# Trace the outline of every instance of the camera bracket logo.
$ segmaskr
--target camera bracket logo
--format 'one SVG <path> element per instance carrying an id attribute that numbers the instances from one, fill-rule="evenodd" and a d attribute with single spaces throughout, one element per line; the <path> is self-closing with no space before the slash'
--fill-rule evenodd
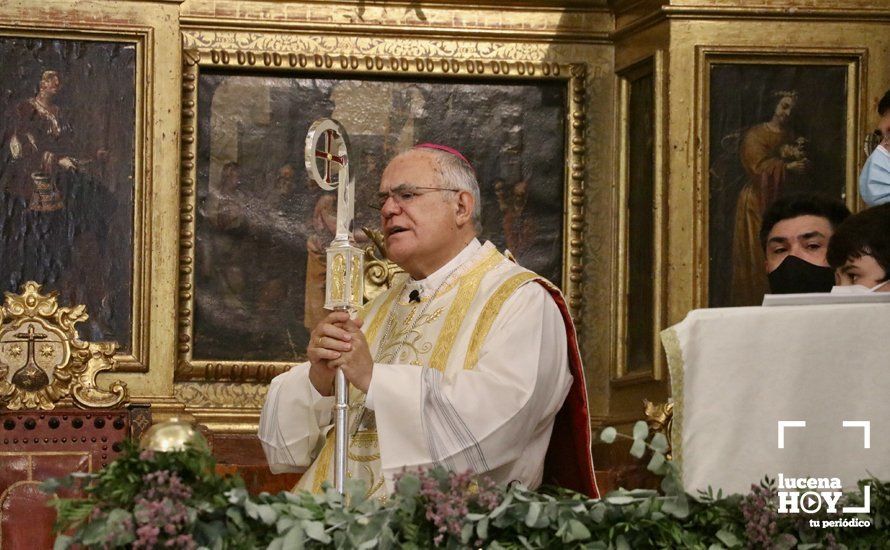
<path id="1" fill-rule="evenodd" d="M 800 513 L 815 514 L 823 511 L 830 514 L 838 513 L 837 505 L 843 493 L 840 478 L 786 477 L 782 472 L 777 475 L 778 494 L 778 513 Z M 863 488 L 863 506 L 845 506 L 841 508 L 841 514 L 870 514 L 870 486 L 866 484 Z M 785 429 L 790 428 L 806 428 L 806 421 L 800 420 L 778 421 L 778 449 L 785 449 Z M 841 428 L 861 428 L 863 432 L 863 449 L 870 449 L 870 421 L 852 421 L 844 420 Z M 833 521 L 822 521 L 823 527 L 841 526 L 841 521 L 848 524 L 842 526 L 869 526 L 871 522 L 845 519 Z"/>

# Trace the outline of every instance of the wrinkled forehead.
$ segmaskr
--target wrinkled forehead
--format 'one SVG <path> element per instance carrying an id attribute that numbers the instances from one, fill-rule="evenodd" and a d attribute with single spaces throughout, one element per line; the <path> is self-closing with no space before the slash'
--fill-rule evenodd
<path id="1" fill-rule="evenodd" d="M 388 192 L 400 186 L 429 187 L 441 187 L 441 173 L 435 157 L 427 151 L 419 150 L 410 150 L 395 157 L 387 166 L 383 173 L 379 187 L 379 192 Z"/>

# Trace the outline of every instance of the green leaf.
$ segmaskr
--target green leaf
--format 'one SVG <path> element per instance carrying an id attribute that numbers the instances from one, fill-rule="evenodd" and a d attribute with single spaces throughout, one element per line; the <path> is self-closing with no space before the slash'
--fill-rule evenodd
<path id="1" fill-rule="evenodd" d="M 119 508 L 110 511 L 107 522 L 108 541 L 111 547 L 124 546 L 136 539 L 135 535 L 127 524 L 131 522 L 133 516 L 127 511 Z"/>
<path id="2" fill-rule="evenodd" d="M 682 489 L 676 478 L 672 475 L 668 475 L 662 479 L 661 484 L 661 489 L 666 495 L 671 496 L 682 494 Z"/>
<path id="3" fill-rule="evenodd" d="M 652 472 L 657 473 L 660 471 L 665 462 L 665 456 L 659 452 L 654 452 L 647 466 L 647 469 Z"/>
<path id="4" fill-rule="evenodd" d="M 634 497 L 626 495 L 616 495 L 614 496 L 606 496 L 605 499 L 607 503 L 621 506 L 630 504 L 638 500 Z"/>
<path id="5" fill-rule="evenodd" d="M 488 538 L 488 531 L 489 519 L 486 517 L 484 517 L 477 523 L 476 528 L 477 536 L 483 541 Z"/>
<path id="6" fill-rule="evenodd" d="M 293 527 L 296 523 L 296 519 L 291 517 L 285 516 L 280 516 L 276 522 L 276 530 L 278 534 L 284 533 Z"/>
<path id="7" fill-rule="evenodd" d="M 378 544 L 378 538 L 375 537 L 364 542 L 357 546 L 357 550 L 369 550 L 376 547 Z"/>
<path id="8" fill-rule="evenodd" d="M 617 535 L 615 542 L 615 546 L 616 550 L 632 550 L 631 546 L 623 535 Z"/>
<path id="9" fill-rule="evenodd" d="M 98 545 L 102 543 L 107 538 L 107 521 L 105 517 L 100 517 L 88 523 L 82 532 L 81 541 L 85 546 Z"/>
<path id="10" fill-rule="evenodd" d="M 663 454 L 668 448 L 668 441 L 665 435 L 661 433 L 655 433 L 650 443 L 653 449 Z"/>
<path id="11" fill-rule="evenodd" d="M 582 523 L 576 519 L 570 519 L 568 522 L 567 538 L 564 539 L 565 542 L 579 541 L 591 538 L 591 534 L 588 528 Z"/>
<path id="12" fill-rule="evenodd" d="M 303 548 L 305 538 L 303 528 L 299 525 L 294 525 L 281 540 L 282 544 L 281 545 L 283 549 L 292 550 L 299 550 Z"/>
<path id="13" fill-rule="evenodd" d="M 532 502 L 529 504 L 529 508 L 525 518 L 525 524 L 529 527 L 534 527 L 537 522 L 541 512 L 542 506 L 540 502 Z"/>
<path id="14" fill-rule="evenodd" d="M 236 488 L 229 491 L 225 494 L 227 498 L 229 503 L 234 504 L 243 504 L 249 498 L 248 493 L 245 489 L 241 488 Z"/>
<path id="15" fill-rule="evenodd" d="M 604 519 L 607 510 L 607 506 L 601 501 L 595 504 L 590 511 L 590 516 L 593 521 L 597 523 L 602 523 Z"/>
<path id="16" fill-rule="evenodd" d="M 344 490 L 349 506 L 353 508 L 361 504 L 366 498 L 367 490 L 367 486 L 365 481 L 361 479 L 347 479 L 344 484 Z"/>
<path id="17" fill-rule="evenodd" d="M 681 519 L 686 518 L 689 514 L 689 509 L 688 502 L 684 495 L 679 497 L 672 497 L 665 499 L 665 500 L 662 506 L 662 511 L 675 517 Z"/>
<path id="18" fill-rule="evenodd" d="M 73 538 L 70 536 L 61 534 L 56 537 L 53 547 L 53 550 L 67 550 L 71 546 L 73 542 Z"/>
<path id="19" fill-rule="evenodd" d="M 610 426 L 603 429 L 600 433 L 600 440 L 605 443 L 610 444 L 614 442 L 616 438 L 617 434 L 617 430 L 613 427 Z"/>
<path id="20" fill-rule="evenodd" d="M 490 518 L 494 519 L 501 515 L 511 504 L 513 499 L 513 493 L 508 493 L 504 499 L 489 515 Z"/>
<path id="21" fill-rule="evenodd" d="M 633 456 L 637 458 L 641 458 L 644 454 L 646 449 L 646 445 L 644 439 L 635 439 L 633 444 L 629 452 Z"/>
<path id="22" fill-rule="evenodd" d="M 255 508 L 260 520 L 267 525 L 272 525 L 276 523 L 278 517 L 278 513 L 269 505 L 263 504 L 259 505 Z"/>
<path id="23" fill-rule="evenodd" d="M 307 535 L 311 538 L 323 544 L 327 544 L 331 542 L 331 538 L 325 531 L 323 523 L 318 521 L 309 521 L 305 523 L 304 528 Z"/>
<path id="24" fill-rule="evenodd" d="M 724 529 L 720 529 L 716 534 L 716 537 L 728 548 L 735 548 L 743 546 L 741 542 L 733 533 Z"/>
<path id="25" fill-rule="evenodd" d="M 464 546 L 468 544 L 473 534 L 474 529 L 472 523 L 465 523 L 461 529 L 461 542 Z"/>
<path id="26" fill-rule="evenodd" d="M 420 491 L 421 483 L 419 478 L 413 475 L 405 475 L 399 479 L 397 486 L 397 494 L 405 499 L 410 499 L 415 498 Z"/>
<path id="27" fill-rule="evenodd" d="M 633 438 L 636 440 L 641 440 L 645 441 L 648 436 L 649 432 L 648 424 L 644 421 L 640 420 L 635 423 L 633 429 Z"/>

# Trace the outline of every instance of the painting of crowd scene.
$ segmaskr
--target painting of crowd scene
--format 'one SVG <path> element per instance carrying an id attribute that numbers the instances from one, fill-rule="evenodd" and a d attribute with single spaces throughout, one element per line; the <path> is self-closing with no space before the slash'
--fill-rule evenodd
<path id="1" fill-rule="evenodd" d="M 379 211 L 370 207 L 388 159 L 418 143 L 431 142 L 454 146 L 472 162 L 480 183 L 483 205 L 483 240 L 490 240 L 500 249 L 509 249 L 521 264 L 561 285 L 562 261 L 566 94 L 565 83 L 541 81 L 511 83 L 310 78 L 301 76 L 233 73 L 205 70 L 199 75 L 198 102 L 199 113 L 198 144 L 194 345 L 193 360 L 296 360 L 304 355 L 310 329 L 324 316 L 325 248 L 335 233 L 336 193 L 320 190 L 304 169 L 304 141 L 311 123 L 320 118 L 333 118 L 344 125 L 351 139 L 351 161 L 357 164 L 356 227 L 379 228 Z M 355 236 L 361 245 L 368 240 L 358 229 Z"/>
<path id="2" fill-rule="evenodd" d="M 764 253 L 759 241 L 759 232 L 763 213 L 776 198 L 790 193 L 817 193 L 842 199 L 846 184 L 845 173 L 846 159 L 847 67 L 828 65 L 784 65 L 748 63 L 712 64 L 710 72 L 708 212 L 709 216 L 709 306 L 713 307 L 759 305 L 768 289 Z"/>
<path id="3" fill-rule="evenodd" d="M 130 351 L 132 331 L 133 221 L 135 160 L 134 137 L 136 125 L 136 45 L 114 42 L 0 36 L 0 291 L 20 292 L 23 283 L 32 279 L 43 286 L 43 292 L 58 291 L 61 306 L 85 305 L 90 319 L 78 326 L 82 339 L 116 341 L 125 353 Z"/>

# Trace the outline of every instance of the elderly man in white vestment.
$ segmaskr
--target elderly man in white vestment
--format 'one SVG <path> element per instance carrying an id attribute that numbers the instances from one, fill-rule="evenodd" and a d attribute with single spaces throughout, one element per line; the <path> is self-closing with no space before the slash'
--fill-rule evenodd
<path id="1" fill-rule="evenodd" d="M 491 243 L 476 239 L 482 206 L 474 169 L 458 151 L 445 146 L 424 143 L 395 157 L 384 171 L 377 198 L 388 257 L 407 272 L 352 320 L 345 312 L 332 312 L 311 331 L 307 361 L 272 380 L 261 417 L 259 435 L 272 472 L 305 471 L 296 488 L 318 492 L 325 481 L 333 483 L 333 386 L 336 368 L 342 368 L 350 384 L 348 477 L 365 479 L 372 496 L 383 497 L 393 491 L 393 476 L 405 469 L 442 465 L 453 471 L 472 471 L 502 483 L 517 480 L 534 489 L 543 482 L 561 484 L 595 497 L 585 393 L 574 330 L 559 291 L 535 274 L 506 259 Z M 552 467 L 545 477 L 545 454 Z M 562 420 L 553 432 L 558 412 Z"/>

